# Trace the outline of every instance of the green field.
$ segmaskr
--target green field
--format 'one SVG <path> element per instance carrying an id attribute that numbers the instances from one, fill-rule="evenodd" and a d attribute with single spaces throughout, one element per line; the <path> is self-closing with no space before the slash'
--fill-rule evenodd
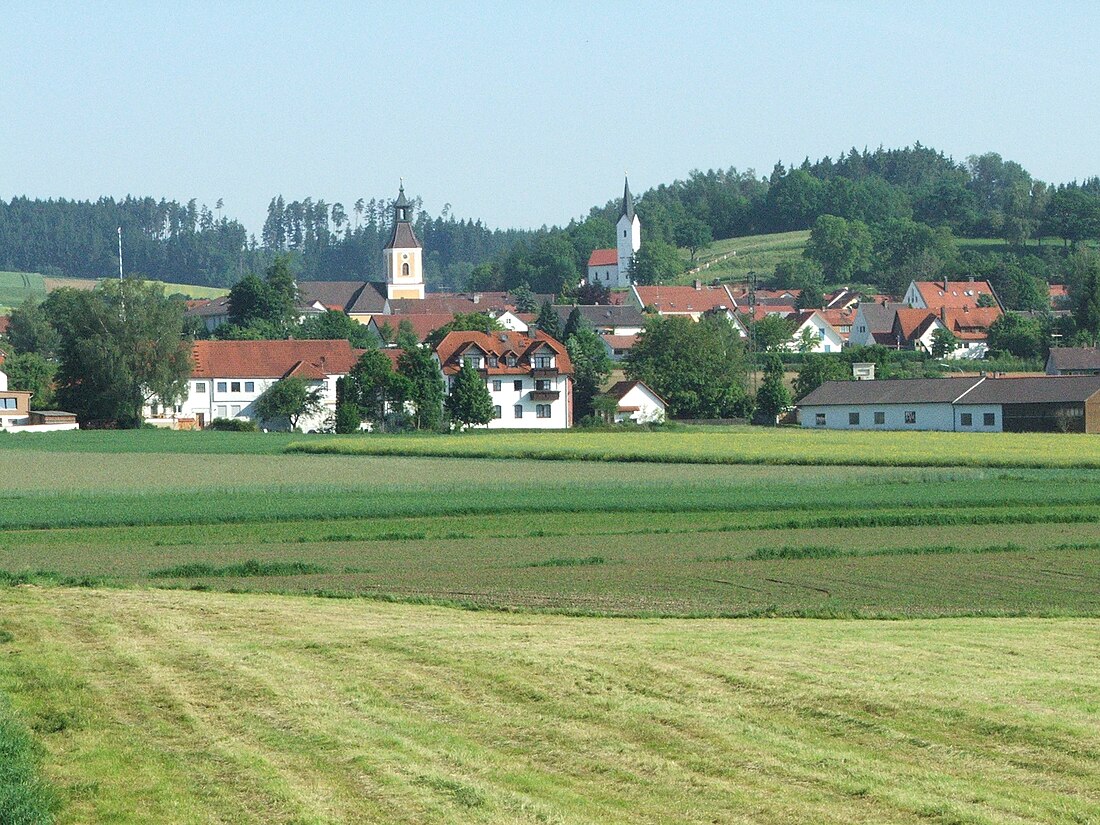
<path id="1" fill-rule="evenodd" d="M 1092 440 L 1000 441 L 1020 467 L 995 467 L 997 440 L 950 441 L 948 454 L 973 466 L 897 466 L 741 463 L 743 444 L 813 461 L 820 436 L 845 436 L 830 451 L 914 461 L 947 448 L 877 435 L 757 429 L 638 433 L 486 434 L 417 439 L 146 431 L 0 436 L 0 760 L 0 806 L 21 804 L 23 823 L 85 822 L 1090 822 L 1100 804 L 1100 574 L 1100 475 Z M 295 445 L 400 445 L 410 456 L 288 452 Z M 544 460 L 566 448 L 589 460 Z"/>
<path id="2" fill-rule="evenodd" d="M 502 433 L 485 431 L 471 432 L 459 437 L 378 436 L 293 442 L 289 450 L 311 453 L 509 458 L 619 462 L 677 462 L 697 464 L 800 464 L 822 466 L 940 466 L 1063 468 L 1100 468 L 1100 440 L 1095 435 L 917 432 L 822 431 L 794 428 L 767 430 L 746 426 L 710 430 L 702 428 L 678 431 L 593 433 L 576 431 L 552 433 L 526 432 Z"/>
<path id="3" fill-rule="evenodd" d="M 79 289 L 91 289 L 96 282 L 86 279 L 73 279 L 61 277 L 45 278 L 39 273 L 0 272 L 0 313 L 6 313 L 22 304 L 28 298 L 43 300 L 49 291 L 64 287 L 71 287 Z M 166 294 L 182 294 L 192 298 L 211 298 L 229 294 L 227 289 L 155 281 L 154 283 L 163 283 Z"/>
<path id="4" fill-rule="evenodd" d="M 43 277 L 37 273 L 28 273 L 0 271 L 0 313 L 6 313 L 9 309 L 20 305 L 26 298 L 31 297 L 41 300 L 46 297 L 47 292 Z"/>

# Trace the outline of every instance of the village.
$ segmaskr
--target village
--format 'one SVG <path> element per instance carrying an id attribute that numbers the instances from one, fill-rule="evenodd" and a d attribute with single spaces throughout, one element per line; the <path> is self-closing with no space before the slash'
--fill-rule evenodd
<path id="1" fill-rule="evenodd" d="M 399 429 L 407 417 L 424 418 L 416 406 L 440 406 L 427 417 L 434 422 L 445 409 L 452 426 L 497 429 L 565 429 L 582 424 L 651 426 L 692 415 L 670 407 L 667 388 L 677 377 L 657 372 L 648 382 L 639 378 L 631 355 L 655 320 L 670 318 L 726 324 L 750 355 L 821 356 L 831 363 L 815 386 L 799 380 L 798 363 L 788 367 L 772 409 L 742 405 L 743 414 L 722 417 L 729 423 L 800 424 L 803 428 L 896 430 L 1100 432 L 1100 350 L 1090 347 L 1052 347 L 1045 375 L 990 372 L 983 368 L 992 327 L 1007 314 L 987 280 L 912 281 L 902 296 L 866 295 L 845 287 L 825 293 L 819 307 L 806 306 L 799 289 L 758 288 L 753 284 L 705 283 L 698 277 L 689 285 L 637 285 L 630 276 L 641 242 L 641 225 L 627 181 L 616 227 L 617 247 L 592 251 L 584 285 L 595 288 L 603 303 L 564 303 L 557 295 L 526 292 L 427 292 L 423 269 L 424 251 L 412 225 L 412 207 L 402 188 L 393 204 L 392 230 L 382 251 L 386 281 L 303 281 L 296 283 L 294 311 L 300 325 L 333 313 L 365 327 L 394 376 L 402 374 L 405 351 L 420 353 L 419 369 L 432 371 L 441 392 L 413 400 L 380 379 L 364 389 L 361 365 L 367 350 L 346 339 L 195 340 L 190 355 L 191 373 L 177 398 L 151 397 L 142 412 L 146 423 L 167 429 L 268 428 L 319 432 Z M 0 372 L 0 428 L 14 432 L 47 432 L 80 427 L 75 413 L 35 409 L 31 392 L 10 387 Z M 876 364 L 858 353 L 918 353 L 947 370 L 944 377 L 888 378 L 876 374 Z M 203 334 L 214 334 L 235 316 L 231 296 L 187 301 L 184 319 Z M 567 343 L 583 330 L 591 344 L 587 376 L 577 376 Z M 1064 287 L 1051 286 L 1050 315 L 1066 315 Z M 340 409 L 344 387 L 355 385 L 357 415 Z M 297 398 L 271 405 L 292 380 L 298 389 Z M 450 404 L 462 384 L 463 410 Z"/>

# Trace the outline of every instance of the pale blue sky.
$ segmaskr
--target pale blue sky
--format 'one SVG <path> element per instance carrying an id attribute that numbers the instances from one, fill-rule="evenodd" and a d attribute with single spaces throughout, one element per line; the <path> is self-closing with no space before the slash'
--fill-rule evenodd
<path id="1" fill-rule="evenodd" d="M 88 197 L 131 194 L 226 203 L 226 210 L 257 232 L 272 195 L 343 202 L 395 192 L 399 175 L 433 212 L 450 202 L 456 215 L 480 217 L 495 227 L 562 223 L 619 193 L 625 168 L 636 191 L 709 167 L 753 168 L 765 175 L 777 159 L 795 162 L 856 147 L 901 146 L 919 140 L 960 158 L 991 149 L 1019 162 L 1041 179 L 1059 181 L 1100 174 L 1100 3 L 817 3 L 575 2 L 447 3 L 14 3 L 2 0 L 0 12 L 0 195 Z"/>

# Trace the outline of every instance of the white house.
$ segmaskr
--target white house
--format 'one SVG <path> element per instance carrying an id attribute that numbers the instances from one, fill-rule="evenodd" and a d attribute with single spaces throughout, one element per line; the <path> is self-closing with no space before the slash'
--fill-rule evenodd
<path id="1" fill-rule="evenodd" d="M 790 351 L 804 351 L 818 353 L 840 352 L 843 347 L 843 339 L 841 335 L 818 310 L 806 310 L 792 316 L 795 323 L 795 328 L 790 340 L 784 347 Z M 813 345 L 808 349 L 804 349 L 804 342 L 809 342 Z"/>
<path id="2" fill-rule="evenodd" d="M 192 353 L 193 367 L 184 398 L 167 405 L 153 403 L 146 408 L 145 417 L 154 425 L 169 427 L 196 426 L 201 429 L 217 418 L 258 420 L 254 404 L 265 390 L 281 379 L 293 376 L 301 378 L 312 388 L 320 389 L 323 408 L 320 413 L 298 422 L 299 429 L 307 430 L 323 428 L 335 412 L 336 380 L 346 375 L 357 362 L 364 351 L 352 348 L 347 340 L 303 340 L 286 339 L 258 341 L 195 341 Z M 395 350 L 384 350 L 394 360 L 397 356 Z"/>
<path id="3" fill-rule="evenodd" d="M 494 405 L 494 416 L 487 426 L 492 429 L 563 429 L 572 426 L 572 366 L 566 346 L 540 330 L 533 337 L 514 331 L 490 332 L 455 331 L 445 336 L 434 351 L 449 392 L 458 373 L 468 364 L 478 371 L 485 381 Z"/>
<path id="4" fill-rule="evenodd" d="M 912 308 L 938 311 L 943 308 L 952 309 L 975 308 L 979 306 L 979 300 L 983 298 L 993 306 L 1000 307 L 1000 302 L 988 281 L 959 281 L 953 282 L 945 279 L 941 281 L 912 281 L 903 296 L 902 303 Z"/>
<path id="5" fill-rule="evenodd" d="M 624 191 L 619 219 L 616 225 L 616 247 L 612 249 L 601 249 L 593 250 L 588 261 L 586 279 L 588 284 L 597 284 L 610 288 L 627 287 L 631 285 L 630 272 L 633 256 L 641 248 L 640 221 L 635 211 L 628 180 L 624 184 Z"/>
<path id="6" fill-rule="evenodd" d="M 10 390 L 8 386 L 8 375 L 0 368 L 0 431 L 13 432 L 43 432 L 78 429 L 75 413 L 55 411 L 30 411 L 30 401 L 33 395 L 30 391 Z M 0 350 L 0 367 L 2 367 L 6 356 L 4 352 Z"/>
<path id="7" fill-rule="evenodd" d="M 664 422 L 666 415 L 666 402 L 642 381 L 619 381 L 606 391 L 605 395 L 616 400 L 618 405 L 614 418 L 616 423 L 631 421 L 638 424 L 651 424 Z"/>

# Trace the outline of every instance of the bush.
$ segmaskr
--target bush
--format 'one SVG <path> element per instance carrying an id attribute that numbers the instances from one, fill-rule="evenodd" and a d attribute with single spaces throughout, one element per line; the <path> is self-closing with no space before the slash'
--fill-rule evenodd
<path id="1" fill-rule="evenodd" d="M 214 418 L 207 427 L 212 430 L 235 432 L 258 432 L 257 424 L 253 420 L 243 419 Z"/>

